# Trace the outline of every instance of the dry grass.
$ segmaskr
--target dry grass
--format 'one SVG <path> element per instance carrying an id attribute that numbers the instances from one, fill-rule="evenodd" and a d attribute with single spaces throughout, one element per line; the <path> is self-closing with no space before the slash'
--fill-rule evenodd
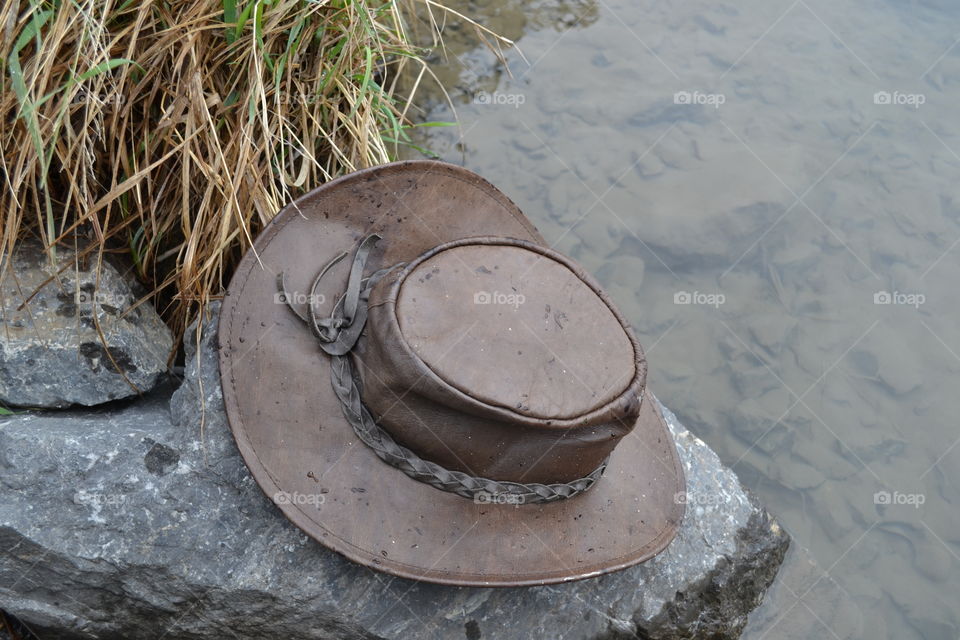
<path id="1" fill-rule="evenodd" d="M 99 264 L 105 252 L 128 253 L 138 278 L 150 287 L 163 315 L 179 335 L 187 319 L 224 287 L 234 264 L 260 228 L 286 203 L 304 191 L 344 172 L 389 161 L 406 137 L 411 96 L 426 70 L 404 21 L 417 13 L 435 35 L 447 9 L 431 0 L 0 0 L 0 101 L 2 161 L 0 179 L 0 279 L 18 238 L 36 234 L 53 254 L 57 244 L 68 243 Z M 412 77 L 410 95 L 401 97 L 397 81 Z"/>

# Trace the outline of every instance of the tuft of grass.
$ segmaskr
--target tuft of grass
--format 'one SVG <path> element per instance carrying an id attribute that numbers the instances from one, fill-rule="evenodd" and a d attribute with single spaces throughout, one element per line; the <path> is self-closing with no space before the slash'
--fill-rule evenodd
<path id="1" fill-rule="evenodd" d="M 126 254 L 165 318 L 180 336 L 186 323 L 225 287 L 234 265 L 259 231 L 285 203 L 334 176 L 394 159 L 398 145 L 409 144 L 411 100 L 428 69 L 410 32 L 410 25 L 426 25 L 436 46 L 445 12 L 472 23 L 484 40 L 512 44 L 432 0 L 0 0 L 0 184 L 0 279 L 4 278 L 18 238 L 38 235 L 54 259 L 57 244 L 68 243 L 99 266 L 107 252 Z M 412 66 L 415 82 L 401 82 L 407 66 Z"/>

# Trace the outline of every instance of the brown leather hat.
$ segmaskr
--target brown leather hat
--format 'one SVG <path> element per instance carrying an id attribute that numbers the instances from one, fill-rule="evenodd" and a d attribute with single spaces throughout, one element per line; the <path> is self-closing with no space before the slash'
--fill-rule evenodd
<path id="1" fill-rule="evenodd" d="M 514 204 L 485 180 L 464 169 L 435 161 L 400 162 L 357 172 L 324 185 L 286 207 L 264 230 L 238 267 L 223 304 L 220 321 L 220 364 L 227 414 L 240 451 L 259 484 L 290 520 L 319 542 L 357 562 L 395 575 L 453 585 L 504 586 L 547 584 L 595 576 L 642 562 L 661 551 L 673 539 L 683 515 L 684 478 L 675 447 L 654 399 L 645 390 L 646 362 L 635 336 L 607 296 L 581 267 L 551 249 Z"/>

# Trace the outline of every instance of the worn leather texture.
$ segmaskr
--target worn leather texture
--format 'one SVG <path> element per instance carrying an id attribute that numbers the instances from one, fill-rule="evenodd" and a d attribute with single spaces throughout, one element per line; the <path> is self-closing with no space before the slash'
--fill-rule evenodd
<path id="1" fill-rule="evenodd" d="M 606 296 L 580 267 L 553 251 L 527 241 L 488 237 L 470 238 L 438 246 L 377 283 L 370 295 L 367 327 L 356 350 L 365 403 L 379 423 L 399 442 L 421 456 L 445 467 L 501 481 L 549 483 L 573 481 L 595 470 L 637 421 L 647 365 L 636 339 Z M 515 293 L 526 290 L 525 298 L 475 301 L 475 294 L 500 292 L 499 287 Z"/>
<path id="2" fill-rule="evenodd" d="M 464 169 L 438 162 L 416 161 L 374 167 L 329 182 L 285 207 L 266 227 L 236 269 L 222 306 L 219 331 L 221 377 L 228 418 L 240 452 L 259 485 L 285 516 L 317 541 L 357 562 L 395 575 L 453 585 L 504 586 L 547 584 L 595 576 L 641 562 L 663 550 L 675 534 L 685 509 L 676 496 L 685 486 L 675 446 L 651 396 L 642 388 L 646 370 L 641 349 L 608 299 L 578 267 L 547 249 L 542 237 L 507 197 L 480 177 Z M 367 263 L 367 271 L 442 254 L 445 243 L 490 244 L 491 258 L 504 266 L 527 251 L 543 256 L 551 285 L 535 295 L 563 301 L 553 288 L 578 290 L 587 311 L 563 310 L 581 323 L 600 322 L 569 333 L 555 349 L 580 377 L 597 375 L 597 386 L 587 394 L 565 379 L 557 382 L 571 392 L 509 407 L 519 390 L 514 384 L 474 384 L 478 375 L 501 376 L 501 370 L 468 350 L 450 362 L 422 344 L 416 351 L 383 337 L 406 322 L 412 335 L 430 321 L 410 309 L 400 320 L 389 307 L 404 299 L 401 269 L 376 287 L 377 299 L 356 352 L 366 399 L 407 439 L 417 441 L 420 453 L 473 471 L 533 480 L 587 470 L 613 441 L 607 470 L 591 489 L 576 497 L 543 504 L 490 504 L 473 501 L 414 480 L 378 458 L 353 432 L 331 387 L 330 361 L 309 328 L 277 298 L 277 274 L 283 272 L 292 295 L 305 294 L 322 265 L 372 232 L 383 236 Z M 349 261 L 340 261 L 323 280 L 321 312 L 327 315 L 348 281 Z M 614 344 L 631 344 L 634 352 L 609 358 L 609 371 L 588 360 L 606 347 L 597 343 L 599 330 Z M 534 359 L 513 361 L 501 369 L 512 377 L 543 364 L 544 350 L 525 344 Z M 480 315 L 472 308 L 464 312 L 465 324 Z M 632 382 L 617 382 L 630 368 L 634 366 Z"/>

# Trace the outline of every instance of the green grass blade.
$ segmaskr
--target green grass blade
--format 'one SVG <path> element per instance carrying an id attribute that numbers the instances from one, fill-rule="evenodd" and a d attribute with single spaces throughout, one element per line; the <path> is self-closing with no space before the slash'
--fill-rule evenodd
<path id="1" fill-rule="evenodd" d="M 434 160 L 442 158 L 440 155 L 428 149 L 412 143 L 398 140 L 384 135 L 383 140 L 389 142 L 405 146 L 415 150 L 427 157 Z"/>
<path id="2" fill-rule="evenodd" d="M 235 33 L 234 39 L 238 39 L 242 34 L 246 24 L 250 18 L 251 13 L 255 7 L 260 3 L 256 0 L 245 7 L 236 20 Z"/>
<path id="3" fill-rule="evenodd" d="M 363 77 L 359 89 L 359 93 L 360 99 L 358 99 L 349 113 L 348 118 L 352 118 L 363 101 L 363 97 L 367 94 L 370 85 L 374 67 L 373 62 L 373 50 L 369 47 L 365 47 L 365 68 Z"/>
<path id="4" fill-rule="evenodd" d="M 39 129 L 39 122 L 36 115 L 36 106 L 30 97 L 23 72 L 19 54 L 26 47 L 28 43 L 36 37 L 38 50 L 42 45 L 40 38 L 40 31 L 53 13 L 51 10 L 36 12 L 18 37 L 8 59 L 8 68 L 14 92 L 20 106 L 18 116 L 24 120 L 35 152 L 44 168 L 42 178 L 46 182 L 47 155 Z M 47 233 L 50 240 L 55 236 L 55 226 L 49 192 L 45 188 L 44 193 Z M 51 257 L 55 257 L 55 251 Z"/>
<path id="5" fill-rule="evenodd" d="M 223 21 L 228 27 L 226 31 L 226 35 L 228 43 L 232 44 L 236 38 L 235 32 L 230 27 L 236 25 L 237 19 L 236 0 L 223 0 L 222 4 L 223 8 Z"/>
<path id="6" fill-rule="evenodd" d="M 44 11 L 38 11 L 24 28 L 14 45 L 13 52 L 18 54 L 29 42 L 32 39 L 39 36 L 40 29 L 46 24 L 53 12 L 51 9 Z"/>
<path id="7" fill-rule="evenodd" d="M 103 62 L 93 67 L 82 74 L 71 78 L 65 84 L 54 91 L 47 94 L 35 103 L 33 107 L 38 107 L 42 105 L 58 93 L 68 90 L 77 84 L 125 64 L 131 64 L 143 70 L 142 67 L 132 60 L 119 58 Z"/>
<path id="8" fill-rule="evenodd" d="M 79 76 L 75 79 L 71 79 L 69 83 L 74 84 L 85 81 L 100 74 L 111 70 L 125 64 L 132 64 L 138 66 L 133 60 L 122 58 L 115 58 L 96 65 Z"/>

